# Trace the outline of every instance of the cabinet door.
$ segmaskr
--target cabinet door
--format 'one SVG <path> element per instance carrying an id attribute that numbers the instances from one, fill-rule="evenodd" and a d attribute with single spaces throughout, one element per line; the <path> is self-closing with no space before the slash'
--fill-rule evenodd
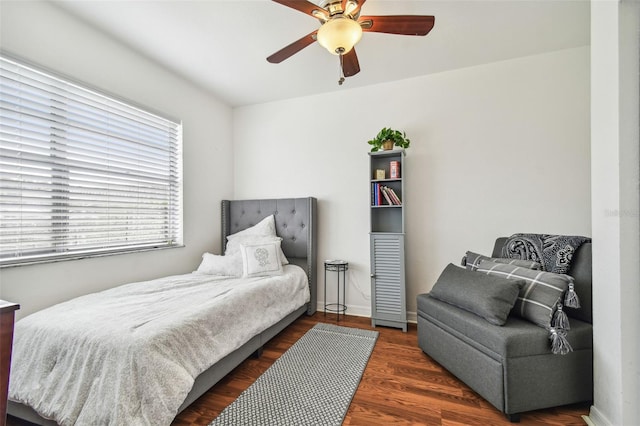
<path id="1" fill-rule="evenodd" d="M 371 234 L 371 274 L 372 296 L 372 326 L 379 325 L 397 327 L 407 330 L 405 292 L 404 238 L 404 234 Z"/>

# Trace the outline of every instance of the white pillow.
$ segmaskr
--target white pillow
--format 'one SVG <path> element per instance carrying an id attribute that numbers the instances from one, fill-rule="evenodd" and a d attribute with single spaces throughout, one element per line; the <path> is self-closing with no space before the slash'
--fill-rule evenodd
<path id="1" fill-rule="evenodd" d="M 242 244 L 259 244 L 278 241 L 278 242 L 282 242 L 282 238 L 275 236 L 253 235 L 241 235 L 229 240 L 228 239 L 225 255 L 232 255 L 240 252 L 240 248 Z M 278 253 L 282 265 L 286 265 L 290 263 L 289 262 L 282 250 L 280 244 L 279 247 Z"/>
<path id="2" fill-rule="evenodd" d="M 279 255 L 281 241 L 272 241 L 270 242 L 251 244 L 241 244 L 240 248 L 240 252 L 242 256 L 243 264 L 243 277 L 250 277 L 281 275 L 283 270 Z"/>
<path id="3" fill-rule="evenodd" d="M 196 272 L 204 274 L 226 276 L 231 276 L 238 277 L 242 275 L 242 258 L 239 252 L 228 256 L 215 255 L 210 253 L 204 253 L 202 257 L 202 261 Z"/>
<path id="4" fill-rule="evenodd" d="M 271 215 L 266 217 L 254 226 L 250 227 L 231 235 L 227 236 L 227 241 L 230 241 L 238 237 L 250 235 L 269 236 L 276 236 L 275 220 L 274 215 Z"/>

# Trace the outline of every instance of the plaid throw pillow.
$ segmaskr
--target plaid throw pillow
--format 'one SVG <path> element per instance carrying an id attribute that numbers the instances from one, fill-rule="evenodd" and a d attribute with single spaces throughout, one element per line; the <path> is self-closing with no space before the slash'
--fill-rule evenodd
<path id="1" fill-rule="evenodd" d="M 573 278 L 567 275 L 541 271 L 533 270 L 513 265 L 493 262 L 483 260 L 479 263 L 477 271 L 486 274 L 499 276 L 510 279 L 525 281 L 525 285 L 521 287 L 518 298 L 512 311 L 519 316 L 547 329 L 552 328 L 552 321 L 559 306 L 561 311 L 564 293 L 568 290 L 570 284 L 572 284 Z"/>
<path id="2" fill-rule="evenodd" d="M 476 270 L 481 261 L 485 260 L 497 263 L 504 263 L 523 267 L 528 269 L 541 270 L 542 268 L 540 263 L 529 260 L 506 258 L 493 258 L 469 251 L 468 250 L 462 260 L 462 266 L 463 266 L 472 271 Z"/>

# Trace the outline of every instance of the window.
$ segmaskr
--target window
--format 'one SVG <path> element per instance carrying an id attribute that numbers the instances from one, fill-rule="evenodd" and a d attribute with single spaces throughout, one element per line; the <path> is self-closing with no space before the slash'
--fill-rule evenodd
<path id="1" fill-rule="evenodd" d="M 181 124 L 21 63 L 5 56 L 0 56 L 0 266 L 64 258 L 74 258 L 118 252 L 182 245 L 182 215 Z"/>

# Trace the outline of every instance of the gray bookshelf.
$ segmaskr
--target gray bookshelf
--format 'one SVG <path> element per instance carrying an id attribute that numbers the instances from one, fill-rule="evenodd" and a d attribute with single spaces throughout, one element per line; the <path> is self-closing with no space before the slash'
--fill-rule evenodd
<path id="1" fill-rule="evenodd" d="M 404 197 L 405 149 L 370 152 L 370 248 L 371 282 L 372 326 L 384 326 L 400 328 L 405 332 L 407 331 L 406 298 L 405 293 L 405 257 L 404 253 L 405 237 L 405 201 Z M 399 174 L 393 177 L 391 173 L 391 162 L 396 162 L 399 166 Z M 377 175 L 379 170 L 384 170 L 384 176 Z"/>

